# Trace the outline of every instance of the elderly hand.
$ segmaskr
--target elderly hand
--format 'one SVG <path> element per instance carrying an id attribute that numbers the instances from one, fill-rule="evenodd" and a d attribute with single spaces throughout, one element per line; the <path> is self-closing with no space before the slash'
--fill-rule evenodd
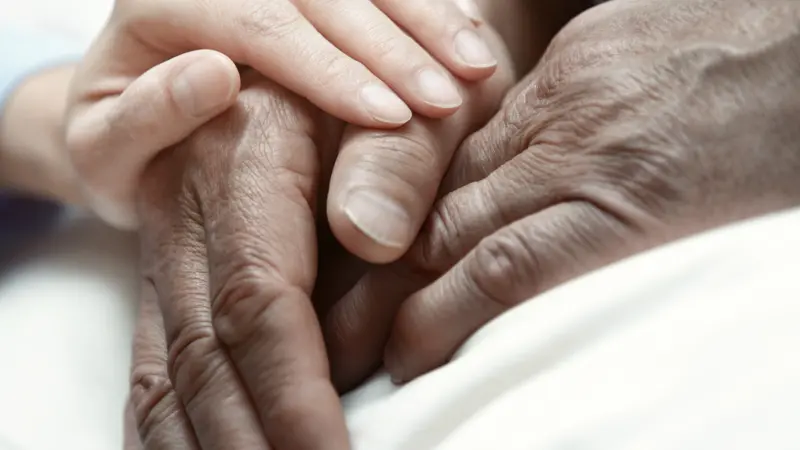
<path id="1" fill-rule="evenodd" d="M 370 153 L 384 152 L 384 158 L 369 169 L 398 167 L 404 176 L 418 176 L 420 154 L 434 158 L 435 167 L 424 167 L 424 189 L 432 204 L 435 188 L 460 141 L 492 116 L 512 80 L 510 64 L 504 57 L 495 75 L 485 83 L 461 85 L 465 105 L 442 122 L 416 117 L 406 126 L 390 133 L 351 127 L 342 142 L 344 126 L 278 86 L 246 76 L 236 106 L 204 126 L 183 143 L 158 157 L 145 173 L 140 204 L 144 263 L 142 312 L 134 348 L 131 406 L 141 439 L 129 441 L 148 449 L 201 448 L 205 450 L 239 448 L 347 448 L 348 441 L 338 398 L 330 380 L 321 329 L 310 298 L 317 271 L 316 223 L 326 218 L 315 215 L 317 200 L 325 201 L 328 176 L 363 169 Z M 341 273 L 342 266 L 325 258 L 320 266 L 323 289 Z M 320 312 L 324 314 L 329 294 L 343 287 L 318 292 Z M 500 49 L 498 37 L 491 35 L 492 42 Z M 336 170 L 329 169 L 336 157 Z"/>
<path id="2" fill-rule="evenodd" d="M 327 360 L 316 316 L 309 299 L 316 273 L 316 247 L 313 209 L 321 155 L 334 154 L 343 126 L 271 82 L 259 81 L 250 72 L 236 106 L 157 159 L 144 175 L 141 204 L 143 255 L 143 304 L 134 353 L 131 400 L 145 449 L 200 448 L 207 449 L 250 448 L 348 448 L 348 440 L 336 392 L 329 381 Z"/>
<path id="3" fill-rule="evenodd" d="M 555 39 L 537 68 L 509 94 L 502 110 L 485 128 L 468 139 L 456 155 L 442 189 L 449 193 L 438 202 L 410 253 L 401 262 L 369 272 L 341 301 L 338 316 L 331 319 L 341 330 L 334 345 L 351 358 L 375 356 L 374 344 L 364 345 L 369 336 L 389 336 L 384 361 L 394 380 L 407 381 L 446 362 L 474 331 L 502 312 L 569 279 L 649 247 L 725 223 L 800 204 L 800 127 L 800 94 L 795 86 L 800 73 L 800 3 L 790 0 L 763 2 L 752 0 L 616 0 L 587 11 L 568 25 Z M 385 311 L 394 307 L 396 316 Z"/>

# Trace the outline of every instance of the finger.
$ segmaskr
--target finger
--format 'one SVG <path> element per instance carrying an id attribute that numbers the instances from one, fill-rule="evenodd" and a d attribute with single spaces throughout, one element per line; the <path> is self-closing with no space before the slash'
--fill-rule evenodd
<path id="1" fill-rule="evenodd" d="M 401 129 L 386 133 L 352 128 L 344 140 L 333 172 L 328 200 L 328 216 L 333 232 L 349 251 L 370 262 L 383 263 L 394 260 L 403 255 L 415 238 L 434 200 L 453 153 L 462 139 L 491 116 L 511 81 L 510 65 L 506 59 L 496 74 L 485 83 L 470 86 L 464 91 L 467 104 L 452 116 L 441 121 L 415 119 Z M 487 28 L 486 35 L 494 44 L 500 44 L 496 37 Z"/>
<path id="2" fill-rule="evenodd" d="M 501 168 L 484 180 L 470 184 L 443 197 L 432 210 L 417 240 L 403 259 L 393 264 L 369 273 L 331 309 L 325 323 L 325 334 L 328 345 L 333 377 L 338 386 L 351 387 L 372 372 L 382 362 L 384 345 L 388 339 L 395 314 L 404 300 L 413 293 L 437 279 L 461 259 L 485 237 L 512 222 L 543 209 L 557 201 L 559 181 L 544 159 L 534 160 L 522 154 L 517 161 Z M 545 149 L 533 153 L 548 153 Z"/>
<path id="3" fill-rule="evenodd" d="M 346 251 L 330 232 L 318 231 L 327 225 L 317 220 L 319 259 L 318 264 L 319 268 L 312 295 L 312 302 L 319 317 L 325 317 L 332 306 L 345 295 L 372 266 Z"/>
<path id="4" fill-rule="evenodd" d="M 179 172 L 179 165 L 169 165 L 177 158 L 160 158 L 146 172 L 142 208 L 151 208 L 141 215 L 146 220 L 142 226 L 143 253 L 154 259 L 145 266 L 145 273 L 153 282 L 163 319 L 168 351 L 167 365 L 170 379 L 192 425 L 200 447 L 205 449 L 230 448 L 267 449 L 268 445 L 255 409 L 213 328 L 209 299 L 208 262 L 204 247 L 205 233 L 196 216 L 191 211 L 201 210 L 192 200 L 168 194 L 178 192 L 183 181 L 174 175 Z M 180 155 L 184 147 L 177 147 L 171 156 Z M 160 184 L 154 180 L 169 180 Z"/>
<path id="5" fill-rule="evenodd" d="M 156 21 L 162 29 L 156 31 L 164 37 L 156 41 L 157 35 L 150 42 L 175 42 L 174 50 L 187 45 L 197 48 L 210 48 L 221 51 L 236 61 L 250 66 L 270 79 L 304 97 L 328 113 L 345 121 L 367 127 L 382 128 L 395 128 L 411 119 L 411 111 L 399 97 L 363 65 L 337 48 L 316 29 L 290 1 L 266 1 L 242 0 L 239 8 L 231 8 L 228 3 L 212 2 L 195 2 L 187 12 L 187 3 L 171 2 L 160 2 L 150 9 L 150 18 Z M 167 17 L 186 17 L 194 22 L 190 29 L 163 19 Z M 342 16 L 336 15 L 327 19 L 344 20 Z M 183 42 L 176 41 L 175 36 L 184 35 Z"/>
<path id="6" fill-rule="evenodd" d="M 479 8 L 472 0 L 408 0 L 402 3 L 390 0 L 373 0 L 373 3 L 404 29 L 422 46 L 457 76 L 464 79 L 474 81 L 487 78 L 495 71 L 498 61 L 489 45 L 477 29 L 483 22 Z"/>
<path id="7" fill-rule="evenodd" d="M 358 386 L 381 366 L 385 346 L 388 340 L 393 320 L 402 301 L 414 292 L 435 279 L 428 274 L 414 271 L 407 266 L 396 263 L 390 266 L 381 267 L 369 272 L 329 310 L 323 323 L 323 330 L 330 360 L 331 377 L 336 387 L 343 393 Z"/>
<path id="8" fill-rule="evenodd" d="M 364 0 L 327 0 L 323 2 L 311 0 L 299 0 L 298 4 L 301 11 L 322 34 L 347 54 L 360 61 L 398 93 L 418 114 L 439 118 L 452 114 L 463 102 L 455 81 L 423 47 L 433 48 L 446 58 L 440 60 L 448 64 L 455 75 L 474 80 L 486 78 L 495 70 L 497 63 L 469 20 L 448 0 L 439 0 L 431 4 L 423 1 L 421 5 L 389 4 Z M 449 48 L 456 34 L 463 28 L 458 41 L 467 43 L 462 50 L 468 57 L 481 59 L 476 67 L 453 55 L 455 51 Z M 417 40 L 406 34 L 391 18 L 403 18 L 401 25 L 415 25 L 412 34 Z M 330 11 L 337 11 L 337 20 L 332 20 Z M 423 11 L 409 12 L 421 6 Z"/>
<path id="9" fill-rule="evenodd" d="M 453 113 L 463 102 L 454 80 L 449 75 L 423 48 L 403 31 L 370 0 L 297 0 L 298 8 L 322 34 L 344 52 L 362 63 L 400 95 L 415 112 L 430 117 L 444 117 Z"/>
<path id="10" fill-rule="evenodd" d="M 182 140 L 198 127 L 231 106 L 234 102 L 240 86 L 239 74 L 233 62 L 218 52 L 202 50 L 181 55 L 154 67 L 132 82 L 119 96 L 110 97 L 72 115 L 67 133 L 67 140 L 72 160 L 87 186 L 89 199 L 95 210 L 108 222 L 121 227 L 134 228 L 138 223 L 135 208 L 135 197 L 139 179 L 145 166 L 159 151 Z"/>
<path id="11" fill-rule="evenodd" d="M 181 403 L 172 386 L 167 371 L 167 352 L 162 320 L 155 293 L 151 284 L 144 282 L 142 291 L 139 316 L 134 337 L 130 396 L 126 406 L 125 439 L 125 450 L 176 450 L 183 449 L 200 450 L 191 425 Z"/>
<path id="12" fill-rule="evenodd" d="M 579 201 L 558 204 L 514 223 L 485 239 L 451 270 L 433 284 L 411 296 L 400 308 L 386 352 L 385 364 L 395 382 L 405 382 L 446 362 L 463 342 L 483 325 L 506 310 L 569 279 L 618 258 L 625 243 L 628 228 L 615 217 L 589 203 Z"/>
<path id="13" fill-rule="evenodd" d="M 441 192 L 451 192 L 466 185 L 483 179 L 526 149 L 530 144 L 533 138 L 554 114 L 543 114 L 542 110 L 547 110 L 547 101 L 539 97 L 535 89 L 529 87 L 537 85 L 530 80 L 536 77 L 534 73 L 513 87 L 507 92 L 500 110 L 479 130 L 466 138 L 453 156 L 447 173 L 442 181 Z"/>
<path id="14" fill-rule="evenodd" d="M 254 134 L 257 143 L 244 141 L 241 148 L 232 149 L 240 154 L 242 163 L 229 168 L 237 175 L 221 178 L 234 180 L 221 186 L 208 186 L 208 195 L 217 202 L 206 202 L 207 244 L 211 273 L 212 310 L 215 328 L 259 412 L 261 422 L 271 445 L 277 448 L 315 449 L 319 448 L 348 449 L 348 437 L 339 399 L 330 380 L 327 359 L 318 321 L 310 297 L 316 273 L 316 255 L 315 222 L 310 206 L 314 200 L 317 166 L 316 146 L 309 136 L 315 134 L 296 128 L 295 124 L 274 122 Z M 259 183 L 238 186 L 236 180 L 254 180 Z M 250 148 L 258 148 L 265 153 L 247 155 Z"/>
<path id="15" fill-rule="evenodd" d="M 130 399 L 126 400 L 124 413 L 123 434 L 123 450 L 145 450 L 138 435 L 136 420 Z"/>
<path id="16" fill-rule="evenodd" d="M 346 390 L 353 387 L 380 366 L 395 316 L 403 301 L 416 291 L 434 281 L 464 255 L 486 235 L 490 234 L 502 225 L 504 218 L 497 206 L 505 201 L 484 183 L 480 185 L 470 185 L 443 198 L 434 209 L 418 241 L 403 259 L 395 263 L 369 272 L 329 311 L 324 324 L 325 340 L 328 346 L 333 380 L 340 389 Z M 542 192 L 531 192 L 534 196 Z"/>

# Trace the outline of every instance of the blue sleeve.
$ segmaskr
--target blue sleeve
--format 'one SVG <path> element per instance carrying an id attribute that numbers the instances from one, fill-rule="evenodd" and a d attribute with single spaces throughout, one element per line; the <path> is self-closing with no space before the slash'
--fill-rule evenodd
<path id="1" fill-rule="evenodd" d="M 50 33 L 39 30 L 10 26 L 3 24 L 0 28 L 0 116 L 5 109 L 5 105 L 15 90 L 25 78 L 42 70 L 78 60 L 83 52 L 83 46 L 55 33 Z M 26 199 L 0 192 L 0 253 L 7 251 L 11 246 L 39 231 L 50 224 L 59 210 L 56 206 L 49 203 L 31 199 Z"/>
<path id="2" fill-rule="evenodd" d="M 24 79 L 28 76 L 44 69 L 62 64 L 76 61 L 81 57 L 83 50 L 82 46 L 56 33 L 47 33 L 43 31 L 5 25 L 0 25 L 0 80 L 0 111 L 4 110 L 5 104 L 9 97 Z"/>

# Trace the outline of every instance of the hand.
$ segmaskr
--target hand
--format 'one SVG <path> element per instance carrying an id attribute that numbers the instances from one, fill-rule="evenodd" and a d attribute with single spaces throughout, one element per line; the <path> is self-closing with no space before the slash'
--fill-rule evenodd
<path id="1" fill-rule="evenodd" d="M 315 201 L 327 198 L 326 188 L 343 125 L 315 112 L 313 108 L 270 83 L 247 83 L 236 107 L 203 127 L 183 144 L 157 158 L 144 177 L 142 202 L 145 288 L 135 350 L 131 401 L 145 448 L 173 448 L 181 443 L 204 448 L 263 448 L 268 443 L 278 448 L 338 448 L 347 446 L 341 410 L 327 374 L 327 363 L 316 317 L 308 297 L 315 280 L 317 253 L 314 223 L 327 220 L 314 214 Z M 486 84 L 462 86 L 466 105 L 442 123 L 415 117 L 407 126 L 389 133 L 351 128 L 340 154 L 365 155 L 378 149 L 396 151 L 400 156 L 394 162 L 416 161 L 415 152 L 441 150 L 442 158 L 449 158 L 459 141 L 491 116 L 511 81 L 508 61 Z M 322 260 L 322 294 L 318 309 L 325 313 L 324 296 L 347 287 L 341 265 L 327 266 L 331 252 Z M 337 170 L 349 171 L 356 159 L 337 164 Z"/>
<path id="2" fill-rule="evenodd" d="M 471 91 L 473 109 L 457 120 L 438 123 L 421 120 L 409 124 L 397 133 L 385 133 L 388 146 L 371 148 L 364 143 L 382 132 L 348 132 L 332 178 L 327 206 L 332 231 L 348 251 L 374 264 L 394 261 L 404 255 L 415 239 L 436 197 L 441 182 L 455 150 L 467 131 L 484 124 L 495 110 L 500 99 L 499 95 L 519 73 L 525 73 L 541 55 L 557 30 L 585 6 L 585 0 L 563 0 L 558 2 L 518 0 L 477 0 L 477 4 L 487 21 L 476 28 L 498 58 L 498 70 L 491 79 L 480 84 L 469 83 L 465 84 Z M 476 105 L 482 105 L 483 110 L 474 109 Z"/>
<path id="3" fill-rule="evenodd" d="M 379 263 L 399 258 L 412 243 L 434 201 L 452 156 L 463 139 L 487 121 L 497 109 L 513 78 L 513 67 L 503 44 L 490 27 L 483 27 L 486 38 L 501 56 L 497 72 L 485 84 L 464 83 L 461 90 L 466 103 L 453 115 L 440 121 L 416 117 L 402 128 L 386 132 L 350 126 L 345 132 L 329 184 L 323 180 L 322 186 L 331 188 L 322 198 L 327 200 L 327 220 L 337 241 L 322 229 L 327 252 L 321 256 L 319 276 L 314 297 L 324 325 L 325 338 L 331 358 L 332 379 L 341 392 L 350 389 L 376 369 L 386 337 L 380 335 L 380 328 L 372 329 L 371 324 L 385 324 L 394 315 L 396 308 L 379 300 L 369 305 L 339 300 L 371 265 L 354 258 L 353 253 L 368 261 Z M 350 347 L 339 345 L 347 340 L 358 341 L 359 351 L 349 353 Z M 355 330 L 362 330 L 362 326 L 378 333 L 351 334 Z M 376 230 L 374 225 L 389 227 Z M 528 39 L 527 46 L 537 41 Z M 369 302 L 377 299 L 363 298 Z"/>
<path id="4" fill-rule="evenodd" d="M 343 125 L 323 115 L 307 103 L 271 83 L 256 80 L 252 72 L 244 77 L 244 87 L 236 105 L 178 146 L 157 158 L 145 173 L 141 200 L 143 272 L 142 318 L 138 326 L 133 365 L 131 400 L 144 448 L 263 449 L 270 448 L 348 448 L 348 440 L 338 396 L 330 382 L 324 345 L 310 297 L 316 273 L 316 247 L 313 209 L 322 155 L 335 153 Z"/>
<path id="5" fill-rule="evenodd" d="M 790 0 L 766 3 L 749 0 L 616 0 L 590 10 L 572 22 L 555 39 L 537 68 L 509 95 L 502 111 L 483 129 L 469 138 L 456 155 L 442 189 L 449 193 L 438 202 L 410 253 L 400 262 L 368 273 L 342 300 L 333 325 L 345 330 L 332 345 L 351 358 L 374 358 L 375 345 L 362 343 L 376 336 L 389 336 L 384 362 L 395 381 L 407 381 L 446 362 L 474 331 L 502 312 L 565 281 L 636 252 L 725 223 L 800 204 L 800 155 L 796 119 L 800 111 L 800 96 L 794 86 L 800 73 L 800 4 Z"/>
<path id="6" fill-rule="evenodd" d="M 492 74 L 497 63 L 477 29 L 481 22 L 474 7 L 462 12 L 458 5 L 472 5 L 471 0 L 431 0 L 395 1 L 229 0 L 215 3 L 203 0 L 117 0 L 111 18 L 81 64 L 75 78 L 68 117 L 67 139 L 72 159 L 86 187 L 91 206 L 109 223 L 126 229 L 138 226 L 134 205 L 138 180 L 145 165 L 161 150 L 179 142 L 197 128 L 232 105 L 240 86 L 239 74 L 234 62 L 251 66 L 267 77 L 310 101 L 329 113 L 348 122 L 375 128 L 395 128 L 410 120 L 413 111 L 433 118 L 452 114 L 462 102 L 455 82 L 438 61 L 457 76 L 467 80 L 483 80 Z"/>

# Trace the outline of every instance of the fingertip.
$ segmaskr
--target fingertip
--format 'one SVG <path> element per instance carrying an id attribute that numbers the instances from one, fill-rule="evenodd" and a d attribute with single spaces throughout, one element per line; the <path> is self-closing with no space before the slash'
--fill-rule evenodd
<path id="1" fill-rule="evenodd" d="M 458 110 L 463 104 L 463 98 L 455 80 L 438 68 L 425 67 L 415 73 L 415 79 L 416 88 L 414 91 L 420 98 L 420 102 L 425 106 L 418 108 L 418 112 L 426 116 L 433 118 L 441 118 L 450 116 Z"/>
<path id="2" fill-rule="evenodd" d="M 213 117 L 232 105 L 240 89 L 241 82 L 238 70 L 234 62 L 226 56 L 218 52 L 210 50 L 201 50 L 182 55 L 186 60 L 181 68 L 176 71 L 169 86 L 172 97 L 179 110 L 188 117 L 199 118 Z"/>
<path id="3" fill-rule="evenodd" d="M 385 369 L 389 375 L 392 383 L 399 386 L 405 383 L 407 378 L 398 355 L 397 350 L 391 340 L 385 349 L 383 361 Z"/>
<path id="4" fill-rule="evenodd" d="M 377 192 L 363 188 L 349 190 L 329 203 L 328 214 L 331 230 L 339 241 L 349 252 L 370 263 L 377 264 L 385 264 L 394 261 L 403 255 L 415 237 L 409 216 L 403 207 L 395 201 Z"/>
<path id="5" fill-rule="evenodd" d="M 412 325 L 410 313 L 414 311 L 414 308 L 409 309 L 409 302 L 414 302 L 413 296 L 405 300 L 395 316 L 392 328 L 384 350 L 384 365 L 393 383 L 399 385 L 412 380 L 422 372 L 417 366 L 423 361 L 419 358 L 427 358 L 427 350 L 418 339 L 424 339 L 425 330 L 419 328 Z"/>
<path id="6" fill-rule="evenodd" d="M 465 28 L 454 35 L 452 51 L 458 66 L 453 68 L 457 75 L 469 81 L 476 81 L 488 78 L 496 71 L 499 63 L 486 41 L 475 29 Z"/>
<path id="7" fill-rule="evenodd" d="M 360 99 L 363 106 L 371 118 L 380 125 L 393 128 L 399 127 L 411 120 L 413 113 L 406 103 L 393 91 L 381 83 L 374 82 L 364 85 L 359 92 Z M 373 124 L 367 124 L 368 127 Z"/>
<path id="8" fill-rule="evenodd" d="M 495 65 L 490 67 L 475 69 L 477 68 L 463 67 L 458 69 L 457 75 L 463 79 L 467 83 L 473 83 L 485 81 L 491 79 L 498 71 L 498 66 Z"/>

